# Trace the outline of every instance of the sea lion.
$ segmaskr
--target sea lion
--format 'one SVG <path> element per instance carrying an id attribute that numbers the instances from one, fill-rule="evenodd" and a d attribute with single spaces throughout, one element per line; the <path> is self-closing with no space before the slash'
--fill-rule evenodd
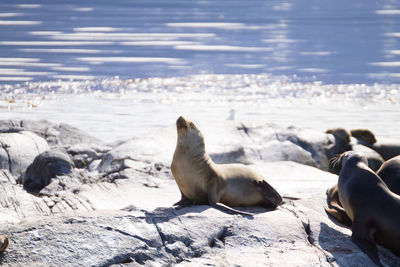
<path id="1" fill-rule="evenodd" d="M 0 253 L 3 253 L 7 248 L 9 244 L 9 238 L 5 235 L 0 235 Z"/>
<path id="2" fill-rule="evenodd" d="M 400 195 L 400 156 L 397 156 L 384 162 L 380 168 L 377 172 L 377 174 L 385 183 L 390 190 L 394 193 L 398 195 Z"/>
<path id="3" fill-rule="evenodd" d="M 400 156 L 396 157 L 384 162 L 376 173 L 383 181 L 389 189 L 389 190 L 398 195 L 400 195 Z M 325 207 L 325 211 L 330 215 L 334 217 L 337 221 L 351 228 L 352 223 L 350 219 L 347 215 L 341 204 L 338 193 L 338 185 L 336 184 L 326 191 L 327 199 L 328 207 Z M 375 171 L 374 167 L 371 167 L 370 157 L 368 157 L 368 164 L 371 169 Z M 363 155 L 363 151 L 356 150 L 356 152 L 361 152 Z"/>
<path id="4" fill-rule="evenodd" d="M 355 137 L 356 139 L 361 140 L 366 143 L 372 145 L 377 142 L 375 135 L 369 130 L 367 129 L 354 129 L 350 131 L 351 136 Z"/>
<path id="5" fill-rule="evenodd" d="M 384 160 L 388 160 L 399 155 L 400 155 L 400 143 L 396 140 L 384 138 L 380 138 L 377 140 L 374 134 L 370 130 L 366 129 L 356 129 L 351 131 L 351 135 L 357 139 L 358 143 L 368 147 L 374 150 L 381 155 Z"/>
<path id="6" fill-rule="evenodd" d="M 332 160 L 338 156 L 339 155 L 346 151 L 350 151 L 352 148 L 350 144 L 351 140 L 350 139 L 350 134 L 343 128 L 335 128 L 331 129 L 328 129 L 325 133 L 333 135 L 334 139 L 334 143 L 325 148 L 326 155 L 329 161 L 329 171 L 337 175 L 340 171 L 340 166 L 333 164 Z"/>
<path id="7" fill-rule="evenodd" d="M 329 170 L 333 173 L 338 174 L 341 166 L 337 164 L 333 164 L 332 159 L 343 153 L 347 151 L 355 151 L 360 152 L 368 159 L 368 163 L 369 167 L 375 171 L 378 170 L 384 161 L 383 157 L 371 147 L 374 141 L 376 142 L 375 136 L 369 130 L 363 129 L 357 129 L 351 131 L 352 137 L 349 132 L 343 128 L 334 128 L 326 131 L 326 133 L 332 134 L 334 136 L 335 140 L 334 144 L 326 148 L 326 154 L 330 162 L 330 166 Z M 364 140 L 369 140 L 370 143 L 357 138 L 359 137 L 366 139 Z"/>
<path id="8" fill-rule="evenodd" d="M 377 152 L 382 156 L 384 160 L 388 160 L 397 156 L 400 155 L 400 143 L 395 140 L 383 139 L 379 139 L 376 143 L 371 146 L 370 147 Z"/>
<path id="9" fill-rule="evenodd" d="M 327 202 L 328 206 L 324 208 L 327 214 L 333 217 L 340 223 L 348 227 L 352 227 L 352 222 L 348 215 L 346 213 L 340 201 L 338 191 L 338 185 L 336 184 L 330 188 L 326 191 L 327 198 Z"/>
<path id="10" fill-rule="evenodd" d="M 346 213 L 352 221 L 352 240 L 357 245 L 367 254 L 374 263 L 381 265 L 376 245 L 377 243 L 387 248 L 400 257 L 400 197 L 389 190 L 381 178 L 368 167 L 367 159 L 360 153 L 350 151 L 342 154 L 339 160 L 342 166 L 339 176 L 338 183 L 338 188 L 339 198 Z"/>
<path id="11" fill-rule="evenodd" d="M 202 134 L 195 124 L 181 116 L 176 120 L 177 133 L 178 135 L 176 149 L 174 153 L 171 168 L 172 173 L 181 192 L 181 200 L 174 204 L 174 206 L 184 206 L 192 203 L 199 204 L 209 204 L 210 206 L 229 213 L 247 215 L 253 215 L 249 213 L 240 211 L 231 207 L 258 205 L 273 209 L 282 203 L 282 198 L 278 192 L 264 180 L 262 176 L 243 164 L 218 164 L 214 163 L 206 152 L 204 139 Z"/>

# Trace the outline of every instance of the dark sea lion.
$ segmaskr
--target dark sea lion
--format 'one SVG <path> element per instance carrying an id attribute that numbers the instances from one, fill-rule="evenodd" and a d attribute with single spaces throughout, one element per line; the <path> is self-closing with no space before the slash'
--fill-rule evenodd
<path id="1" fill-rule="evenodd" d="M 383 163 L 379 169 L 376 173 L 383 181 L 389 189 L 389 190 L 398 195 L 400 195 L 400 155 Z M 339 222 L 351 228 L 352 223 L 350 219 L 345 212 L 340 202 L 338 191 L 338 187 L 336 183 L 335 185 L 328 189 L 326 193 L 327 195 L 327 201 L 328 205 L 325 209 L 328 214 L 332 216 Z M 368 159 L 368 165 L 371 165 L 369 157 Z M 356 152 L 361 152 L 360 150 Z M 373 168 L 370 169 L 374 170 Z"/>
<path id="2" fill-rule="evenodd" d="M 326 150 L 326 155 L 330 163 L 329 170 L 331 172 L 337 174 L 340 172 L 340 166 L 338 165 L 333 164 L 332 159 L 333 159 L 346 151 L 349 151 L 353 148 L 350 144 L 351 140 L 350 139 L 350 134 L 343 128 L 332 128 L 334 129 L 329 129 L 324 133 L 331 134 L 332 134 L 334 138 L 334 143 L 326 147 L 325 152 Z"/>
<path id="3" fill-rule="evenodd" d="M 385 183 L 390 190 L 394 193 L 398 195 L 400 195 L 400 156 L 397 156 L 384 162 L 380 168 L 377 172 L 377 174 Z"/>
<path id="4" fill-rule="evenodd" d="M 0 253 L 2 253 L 6 250 L 9 245 L 9 239 L 8 237 L 4 235 L 0 235 Z"/>
<path id="5" fill-rule="evenodd" d="M 367 146 L 359 144 L 355 144 L 353 145 L 352 146 L 352 151 L 356 152 L 360 152 L 363 156 L 367 158 L 368 162 L 368 166 L 374 171 L 377 171 L 381 166 L 385 160 L 383 158 L 379 153 Z"/>
<path id="6" fill-rule="evenodd" d="M 370 147 L 381 155 L 384 159 L 384 160 L 388 160 L 397 156 L 400 155 L 400 143 L 395 141 L 396 140 L 388 140 L 382 139 L 384 140 L 379 139 L 376 143 L 371 146 Z"/>
<path id="7" fill-rule="evenodd" d="M 173 205 L 186 205 L 191 203 L 200 204 L 208 204 L 213 207 L 226 212 L 245 215 L 252 215 L 249 213 L 240 211 L 230 207 L 259 205 L 269 208 L 274 209 L 282 203 L 282 198 L 278 192 L 264 180 L 262 176 L 243 164 L 218 164 L 214 163 L 206 152 L 203 135 L 194 123 L 180 116 L 176 122 L 178 136 L 176 148 L 171 166 L 171 170 L 182 196 L 181 200 Z"/>
<path id="8" fill-rule="evenodd" d="M 340 171 L 341 166 L 338 164 L 332 164 L 332 159 L 343 153 L 347 151 L 351 151 L 361 152 L 368 160 L 369 167 L 375 171 L 379 169 L 379 168 L 384 161 L 383 157 L 370 146 L 376 141 L 375 137 L 371 131 L 364 129 L 360 129 L 352 130 L 352 138 L 348 131 L 343 128 L 334 128 L 326 131 L 326 133 L 332 134 L 335 139 L 335 144 L 328 147 L 326 151 L 327 156 L 330 161 L 330 167 L 329 171 L 333 173 L 338 174 Z M 364 139 L 366 140 L 372 143 L 367 143 Z M 359 137 L 363 138 L 363 140 L 359 139 L 358 138 Z M 356 139 L 353 138 L 357 138 L 357 142 Z"/>
<path id="9" fill-rule="evenodd" d="M 368 167 L 367 159 L 360 153 L 350 151 L 343 153 L 340 157 L 340 161 L 342 166 L 338 181 L 338 188 L 339 198 L 346 213 L 352 221 L 352 240 L 356 244 L 367 254 L 374 263 L 381 265 L 376 245 L 377 243 L 387 248 L 400 257 L 400 197 L 389 190 L 381 178 Z"/>

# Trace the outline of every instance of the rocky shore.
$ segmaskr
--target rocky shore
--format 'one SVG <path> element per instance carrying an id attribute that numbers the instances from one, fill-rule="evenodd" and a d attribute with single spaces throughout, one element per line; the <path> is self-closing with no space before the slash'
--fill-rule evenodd
<path id="1" fill-rule="evenodd" d="M 156 266 L 174 265 L 195 266 L 203 265 L 220 266 L 375 266 L 370 260 L 350 239 L 351 230 L 335 222 L 325 212 L 327 189 L 337 182 L 337 175 L 330 173 L 329 153 L 333 153 L 339 144 L 337 136 L 309 129 L 285 128 L 274 125 L 251 127 L 241 124 L 231 124 L 229 140 L 234 140 L 230 146 L 210 145 L 208 151 L 213 160 L 219 163 L 237 162 L 248 164 L 264 175 L 267 181 L 285 197 L 285 203 L 276 210 L 267 212 L 261 206 L 243 209 L 256 214 L 253 218 L 227 214 L 206 206 L 191 206 L 176 211 L 171 205 L 180 199 L 180 194 L 170 171 L 170 165 L 174 144 L 163 145 L 162 132 L 155 132 L 141 139 L 134 139 L 113 143 L 106 143 L 80 130 L 65 124 L 55 124 L 47 121 L 17 120 L 0 121 L 0 234 L 7 235 L 10 241 L 9 247 L 0 256 L 0 266 L 108 266 L 112 265 L 137 266 L 141 265 Z M 380 256 L 383 263 L 390 266 L 400 265 L 400 260 L 385 248 L 379 247 Z M 168 134 L 174 133 L 172 129 L 167 129 Z"/>

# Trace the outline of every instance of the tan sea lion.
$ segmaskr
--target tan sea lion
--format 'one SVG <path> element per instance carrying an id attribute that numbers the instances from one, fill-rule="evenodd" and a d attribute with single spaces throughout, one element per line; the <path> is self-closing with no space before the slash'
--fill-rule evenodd
<path id="1" fill-rule="evenodd" d="M 3 253 L 7 248 L 9 244 L 9 239 L 8 237 L 4 235 L 0 235 L 0 253 Z"/>
<path id="2" fill-rule="evenodd" d="M 282 198 L 278 192 L 264 180 L 262 176 L 243 164 L 218 164 L 214 163 L 206 152 L 204 139 L 202 134 L 194 123 L 180 116 L 176 122 L 178 138 L 171 166 L 171 170 L 182 196 L 181 200 L 173 205 L 183 206 L 191 203 L 200 204 L 209 204 L 210 206 L 229 213 L 247 215 L 253 215 L 249 213 L 240 211 L 230 207 L 261 205 L 265 207 L 274 209 L 282 203 Z"/>
<path id="3" fill-rule="evenodd" d="M 352 240 L 356 244 L 367 254 L 374 263 L 381 265 L 376 245 L 377 243 L 387 248 L 400 257 L 400 197 L 389 190 L 381 178 L 368 167 L 367 159 L 360 153 L 350 151 L 342 154 L 339 160 L 342 166 L 338 181 L 338 188 L 339 198 L 346 213 L 352 221 Z"/>

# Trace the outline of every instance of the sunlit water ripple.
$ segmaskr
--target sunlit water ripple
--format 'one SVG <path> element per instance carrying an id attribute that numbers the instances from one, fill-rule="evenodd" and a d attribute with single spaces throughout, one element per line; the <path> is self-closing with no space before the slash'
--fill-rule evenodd
<path id="1" fill-rule="evenodd" d="M 185 1 L 181 0 L 165 1 L 154 0 L 130 1 L 70 1 L 61 3 L 47 0 L 39 0 L 32 4 L 8 0 L 0 2 L 0 83 L 18 83 L 29 81 L 108 79 L 117 76 L 123 79 L 154 77 L 174 77 L 198 74 L 261 74 L 284 75 L 298 81 L 321 81 L 325 83 L 398 83 L 400 79 L 400 3 L 396 1 L 318 1 L 299 0 L 290 2 L 253 0 L 249 1 Z"/>

